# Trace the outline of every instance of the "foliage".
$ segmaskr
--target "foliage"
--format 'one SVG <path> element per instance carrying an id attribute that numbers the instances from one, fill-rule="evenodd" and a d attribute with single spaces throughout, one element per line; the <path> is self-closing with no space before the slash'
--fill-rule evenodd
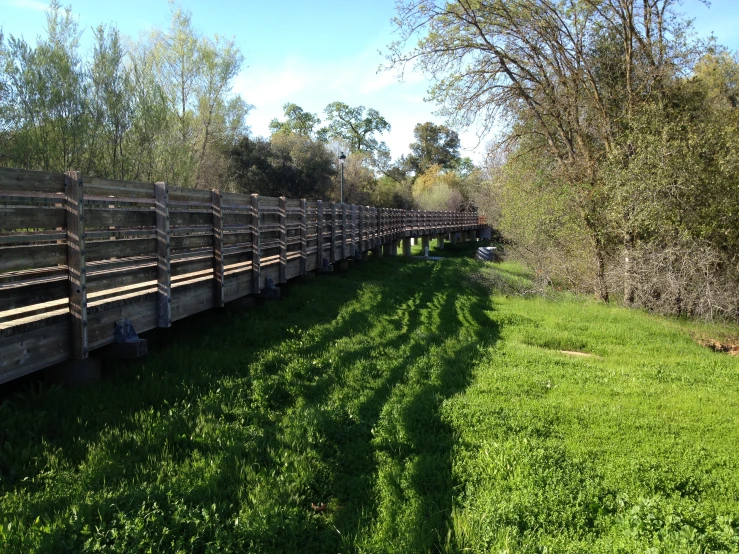
<path id="1" fill-rule="evenodd" d="M 466 211 L 475 209 L 473 194 L 481 184 L 483 179 L 482 173 L 471 164 L 467 158 L 467 164 L 460 160 L 455 163 L 457 167 L 453 170 L 447 169 L 440 165 L 432 165 L 425 172 L 420 174 L 413 180 L 412 189 L 413 197 L 421 209 L 432 210 Z"/>
<path id="2" fill-rule="evenodd" d="M 248 193 L 256 193 L 271 196 L 288 196 L 294 198 L 311 198 L 328 199 L 333 185 L 332 179 L 336 174 L 333 155 L 322 143 L 305 136 L 293 133 L 284 133 L 280 132 L 273 135 L 269 141 L 265 139 L 244 137 L 230 150 L 230 177 L 237 191 Z"/>
<path id="3" fill-rule="evenodd" d="M 361 151 L 371 153 L 378 151 L 387 151 L 388 149 L 384 142 L 379 142 L 375 135 L 391 130 L 390 124 L 373 108 L 367 109 L 363 106 L 351 107 L 344 103 L 339 101 L 330 103 L 325 109 L 328 125 L 319 131 L 319 137 L 325 140 L 333 138 L 346 142 L 351 153 Z"/>
<path id="4" fill-rule="evenodd" d="M 460 146 L 459 136 L 455 131 L 444 125 L 438 125 L 431 122 L 417 124 L 414 129 L 415 142 L 409 145 L 411 152 L 405 160 L 407 167 L 418 175 L 425 172 L 434 165 L 438 165 L 445 169 L 455 168 L 460 160 L 459 150 Z"/>
<path id="5" fill-rule="evenodd" d="M 593 272 L 597 277 L 595 291 L 599 298 L 608 301 L 609 293 L 606 277 L 606 258 L 613 246 L 602 204 L 604 183 L 600 173 L 601 165 L 636 112 L 645 106 L 661 100 L 668 82 L 689 72 L 693 46 L 686 41 L 686 22 L 676 15 L 673 0 L 657 0 L 653 2 L 582 0 L 569 2 L 486 0 L 475 2 L 460 0 L 440 3 L 427 0 L 399 3 L 396 21 L 402 38 L 391 46 L 389 60 L 396 66 L 413 63 L 434 81 L 429 97 L 442 105 L 442 111 L 455 124 L 469 124 L 474 121 L 489 131 L 500 114 L 508 121 L 504 139 L 511 150 L 526 156 L 548 157 L 552 183 L 559 183 L 575 200 L 581 226 L 591 239 L 593 255 Z M 415 49 L 405 46 L 419 35 Z"/>
<path id="6" fill-rule="evenodd" d="M 275 118 L 269 123 L 269 129 L 274 133 L 293 133 L 307 137 L 315 138 L 315 134 L 316 128 L 321 122 L 317 115 L 306 112 L 299 106 L 293 103 L 287 103 L 283 106 L 285 121 L 281 122 Z"/>
<path id="7" fill-rule="evenodd" d="M 3 146 L 2 161 L 4 165 L 49 171 L 81 170 L 86 175 L 140 181 L 165 180 L 181 186 L 214 187 L 224 181 L 227 163 L 226 150 L 246 130 L 244 119 L 250 108 L 240 97 L 231 93 L 231 84 L 244 59 L 232 40 L 204 37 L 193 27 L 190 14 L 173 5 L 170 28 L 153 31 L 135 43 L 122 36 L 116 28 L 101 25 L 93 29 L 93 51 L 87 59 L 80 50 L 81 31 L 71 11 L 54 0 L 47 11 L 47 33 L 33 47 L 22 38 L 10 36 L 7 42 L 0 40 L 0 141 Z"/>
<path id="8" fill-rule="evenodd" d="M 714 332 L 716 327 L 665 319 L 563 295 L 556 301 L 499 294 L 469 277 L 494 272 L 507 282 L 522 283 L 533 277 L 513 263 L 491 266 L 470 260 L 471 249 L 447 245 L 441 263 L 382 258 L 358 266 L 345 276 L 292 285 L 281 302 L 260 305 L 246 313 L 214 313 L 154 335 L 148 358 L 108 369 L 110 379 L 83 389 L 27 388 L 0 403 L 0 548 L 4 552 L 392 552 L 648 552 L 736 551 L 739 547 L 739 466 L 735 406 L 739 400 L 738 359 L 708 351 L 694 342 L 688 332 Z M 560 350 L 579 350 L 594 356 L 571 356 Z"/>

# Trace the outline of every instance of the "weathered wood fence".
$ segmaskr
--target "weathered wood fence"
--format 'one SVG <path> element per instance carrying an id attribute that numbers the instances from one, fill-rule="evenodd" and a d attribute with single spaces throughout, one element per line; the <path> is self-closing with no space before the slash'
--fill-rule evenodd
<path id="1" fill-rule="evenodd" d="M 399 239 L 477 230 L 483 223 L 475 213 L 408 211 L 344 204 L 178 188 L 164 183 L 149 184 L 85 178 L 75 171 L 62 174 L 0 168 L 0 383 L 66 360 L 87 358 L 89 351 L 114 342 L 114 321 L 127 318 L 138 332 L 170 326 L 171 322 L 262 290 L 268 277 L 278 284 L 320 267 L 324 259 L 331 263 L 389 244 L 396 246 Z"/>

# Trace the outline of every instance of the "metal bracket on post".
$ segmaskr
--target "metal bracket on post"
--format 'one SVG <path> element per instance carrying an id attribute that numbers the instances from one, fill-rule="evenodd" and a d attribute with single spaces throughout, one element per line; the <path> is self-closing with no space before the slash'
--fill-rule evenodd
<path id="1" fill-rule="evenodd" d="M 261 298 L 270 299 L 275 299 L 280 297 L 281 290 L 277 287 L 271 277 L 265 277 L 265 285 L 264 289 L 260 293 Z"/>

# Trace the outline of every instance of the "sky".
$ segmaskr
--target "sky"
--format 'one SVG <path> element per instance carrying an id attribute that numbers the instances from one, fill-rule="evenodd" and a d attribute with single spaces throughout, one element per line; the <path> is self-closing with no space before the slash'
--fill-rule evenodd
<path id="1" fill-rule="evenodd" d="M 392 19 L 395 14 L 395 0 L 280 0 L 269 2 L 262 0 L 179 0 L 178 5 L 191 12 L 194 27 L 206 35 L 233 38 L 246 58 L 241 71 L 234 81 L 234 91 L 255 107 L 246 120 L 254 135 L 269 136 L 268 124 L 274 117 L 282 119 L 284 103 L 291 102 L 322 117 L 325 106 L 334 101 L 374 108 L 391 124 L 392 130 L 382 136 L 395 158 L 408 153 L 408 145 L 414 140 L 413 129 L 416 124 L 428 121 L 444 123 L 443 119 L 433 114 L 438 107 L 423 100 L 431 83 L 420 73 L 406 71 L 401 81 L 396 71 L 378 70 L 386 61 L 382 53 L 387 51 L 387 45 L 398 38 Z M 170 4 L 165 0 L 127 0 L 123 2 L 106 0 L 61 0 L 64 6 L 70 5 L 84 31 L 83 43 L 92 36 L 91 29 L 101 23 L 115 25 L 123 33 L 133 38 L 154 28 L 164 28 L 169 24 Z M 680 10 L 693 20 L 698 36 L 714 35 L 718 43 L 739 52 L 739 0 L 713 0 L 708 8 L 701 0 L 683 0 Z M 44 32 L 46 2 L 35 0 L 0 0 L 0 25 L 6 35 L 23 36 L 29 43 Z M 483 159 L 485 145 L 492 137 L 478 137 L 475 130 L 459 129 L 463 154 L 477 161 Z"/>

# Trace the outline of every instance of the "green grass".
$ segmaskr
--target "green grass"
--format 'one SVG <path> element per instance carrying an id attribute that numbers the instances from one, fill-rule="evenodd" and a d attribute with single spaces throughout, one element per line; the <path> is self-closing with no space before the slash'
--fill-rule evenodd
<path id="1" fill-rule="evenodd" d="M 234 315 L 216 311 L 149 336 L 154 353 L 103 382 L 81 390 L 28 389 L 0 406 L 0 552 L 678 552 L 739 551 L 739 360 L 697 346 L 690 333 L 712 329 L 560 295 L 556 300 L 492 294 L 486 282 L 526 283 L 526 270 L 502 263 L 495 270 L 469 259 L 469 247 L 446 247 L 450 258 L 438 263 L 383 258 L 359 264 L 349 273 L 291 285 L 284 299 Z M 575 357 L 560 350 L 587 352 L 593 356 Z"/>

